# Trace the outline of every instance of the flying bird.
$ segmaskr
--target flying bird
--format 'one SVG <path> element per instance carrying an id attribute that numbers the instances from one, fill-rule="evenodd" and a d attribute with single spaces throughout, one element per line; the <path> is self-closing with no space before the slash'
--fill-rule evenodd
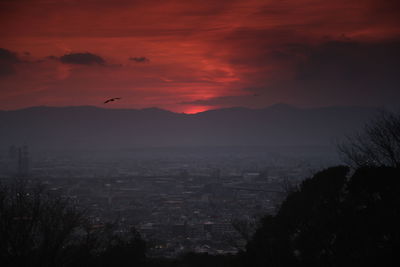
<path id="1" fill-rule="evenodd" d="M 104 104 L 117 100 L 122 99 L 118 97 L 117 98 L 113 98 L 107 99 L 105 102 L 104 100 Z"/>

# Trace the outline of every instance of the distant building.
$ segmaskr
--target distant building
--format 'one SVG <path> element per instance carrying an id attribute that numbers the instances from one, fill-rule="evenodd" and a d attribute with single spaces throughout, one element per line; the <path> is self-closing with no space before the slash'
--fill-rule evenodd
<path id="1" fill-rule="evenodd" d="M 221 170 L 218 168 L 217 168 L 213 170 L 211 174 L 211 177 L 216 181 L 214 182 L 219 182 L 221 178 Z"/>
<path id="2" fill-rule="evenodd" d="M 186 237 L 187 235 L 187 224 L 186 222 L 184 223 L 180 223 L 172 225 L 172 232 L 174 236 L 182 237 Z"/>
<path id="3" fill-rule="evenodd" d="M 18 155 L 18 173 L 21 175 L 25 176 L 29 174 L 29 154 L 28 147 L 29 146 L 25 145 L 21 148 L 19 148 Z"/>
<path id="4" fill-rule="evenodd" d="M 213 230 L 214 223 L 209 221 L 207 223 L 206 221 L 203 225 L 204 231 L 207 232 L 211 233 Z"/>
<path id="5" fill-rule="evenodd" d="M 250 183 L 254 182 L 258 177 L 259 179 L 260 173 L 256 172 L 247 172 L 243 174 L 243 178 L 244 182 Z"/>
<path id="6" fill-rule="evenodd" d="M 10 159 L 17 159 L 18 155 L 18 150 L 16 146 L 15 145 L 11 145 L 9 148 L 8 157 Z"/>
<path id="7" fill-rule="evenodd" d="M 20 176 L 25 176 L 29 175 L 30 165 L 29 149 L 27 145 L 21 146 L 23 147 L 18 147 L 14 145 L 13 145 L 9 147 L 8 156 L 8 161 L 7 159 L 9 173 L 14 174 Z"/>

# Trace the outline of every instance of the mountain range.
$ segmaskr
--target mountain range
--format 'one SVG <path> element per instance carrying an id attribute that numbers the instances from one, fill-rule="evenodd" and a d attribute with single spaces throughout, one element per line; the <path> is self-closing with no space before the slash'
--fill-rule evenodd
<path id="1" fill-rule="evenodd" d="M 263 109 L 252 109 L 239 107 L 211 110 L 195 114 L 175 113 L 157 108 L 137 109 L 107 109 L 90 106 L 52 107 L 34 107 L 10 111 L 0 111 L 0 146 L 4 149 L 13 144 L 25 144 L 45 149 L 83 149 L 100 148 L 105 149 L 114 148 L 194 146 L 323 146 L 330 146 L 347 135 L 362 129 L 363 125 L 376 114 L 378 108 L 360 107 L 344 107 L 338 106 L 319 108 L 300 108 L 283 104 L 277 104 Z"/>

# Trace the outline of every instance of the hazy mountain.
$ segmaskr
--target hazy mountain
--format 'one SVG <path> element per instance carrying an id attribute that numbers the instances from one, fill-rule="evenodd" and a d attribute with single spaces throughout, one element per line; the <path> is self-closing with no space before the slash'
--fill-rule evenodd
<path id="1" fill-rule="evenodd" d="M 328 145 L 347 134 L 359 129 L 377 110 L 373 108 L 349 107 L 334 107 L 303 109 L 282 104 L 278 104 L 262 109 L 232 108 L 213 110 L 191 115 L 175 113 L 159 109 L 153 108 L 139 110 L 131 109 L 105 109 L 88 106 L 66 107 L 35 107 L 12 111 L 0 111 L 0 145 L 4 148 L 11 144 L 26 144 L 40 148 L 54 148 L 58 149 L 69 148 L 124 148 L 154 146 L 201 146 L 288 145 Z"/>

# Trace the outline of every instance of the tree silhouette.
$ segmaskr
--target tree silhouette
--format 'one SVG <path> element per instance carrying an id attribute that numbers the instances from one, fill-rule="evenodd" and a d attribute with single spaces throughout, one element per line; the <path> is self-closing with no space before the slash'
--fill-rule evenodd
<path id="1" fill-rule="evenodd" d="M 40 185 L 30 185 L 25 181 L 18 181 L 12 185 L 0 185 L 0 261 L 3 266 L 131 266 L 144 266 L 146 258 L 146 247 L 138 232 L 133 227 L 128 231 L 117 230 L 116 224 L 93 225 L 90 221 L 89 216 L 75 205 L 68 199 L 50 192 Z"/>
<path id="2" fill-rule="evenodd" d="M 248 243 L 246 252 L 243 258 L 243 266 L 398 266 L 400 260 L 396 254 L 396 248 L 400 241 L 400 178 L 400 169 L 387 167 L 365 167 L 357 169 L 352 176 L 348 177 L 349 169 L 343 165 L 325 170 L 304 181 L 298 191 L 291 193 L 283 203 L 276 216 L 266 216 L 257 230 L 252 240 Z"/>
<path id="3" fill-rule="evenodd" d="M 400 115 L 386 111 L 382 111 L 379 116 L 369 123 L 365 125 L 363 132 L 348 137 L 344 143 L 338 145 L 339 151 L 347 163 L 354 167 L 371 166 L 385 166 L 400 167 Z"/>
<path id="4" fill-rule="evenodd" d="M 83 213 L 79 210 L 66 199 L 49 193 L 41 185 L 36 185 L 29 190 L 25 181 L 19 181 L 11 186 L 1 186 L 0 193 L 0 255 L 2 262 L 12 266 L 54 266 L 62 260 L 64 248 L 69 245 L 72 240 L 74 233 L 83 222 L 84 218 Z"/>

